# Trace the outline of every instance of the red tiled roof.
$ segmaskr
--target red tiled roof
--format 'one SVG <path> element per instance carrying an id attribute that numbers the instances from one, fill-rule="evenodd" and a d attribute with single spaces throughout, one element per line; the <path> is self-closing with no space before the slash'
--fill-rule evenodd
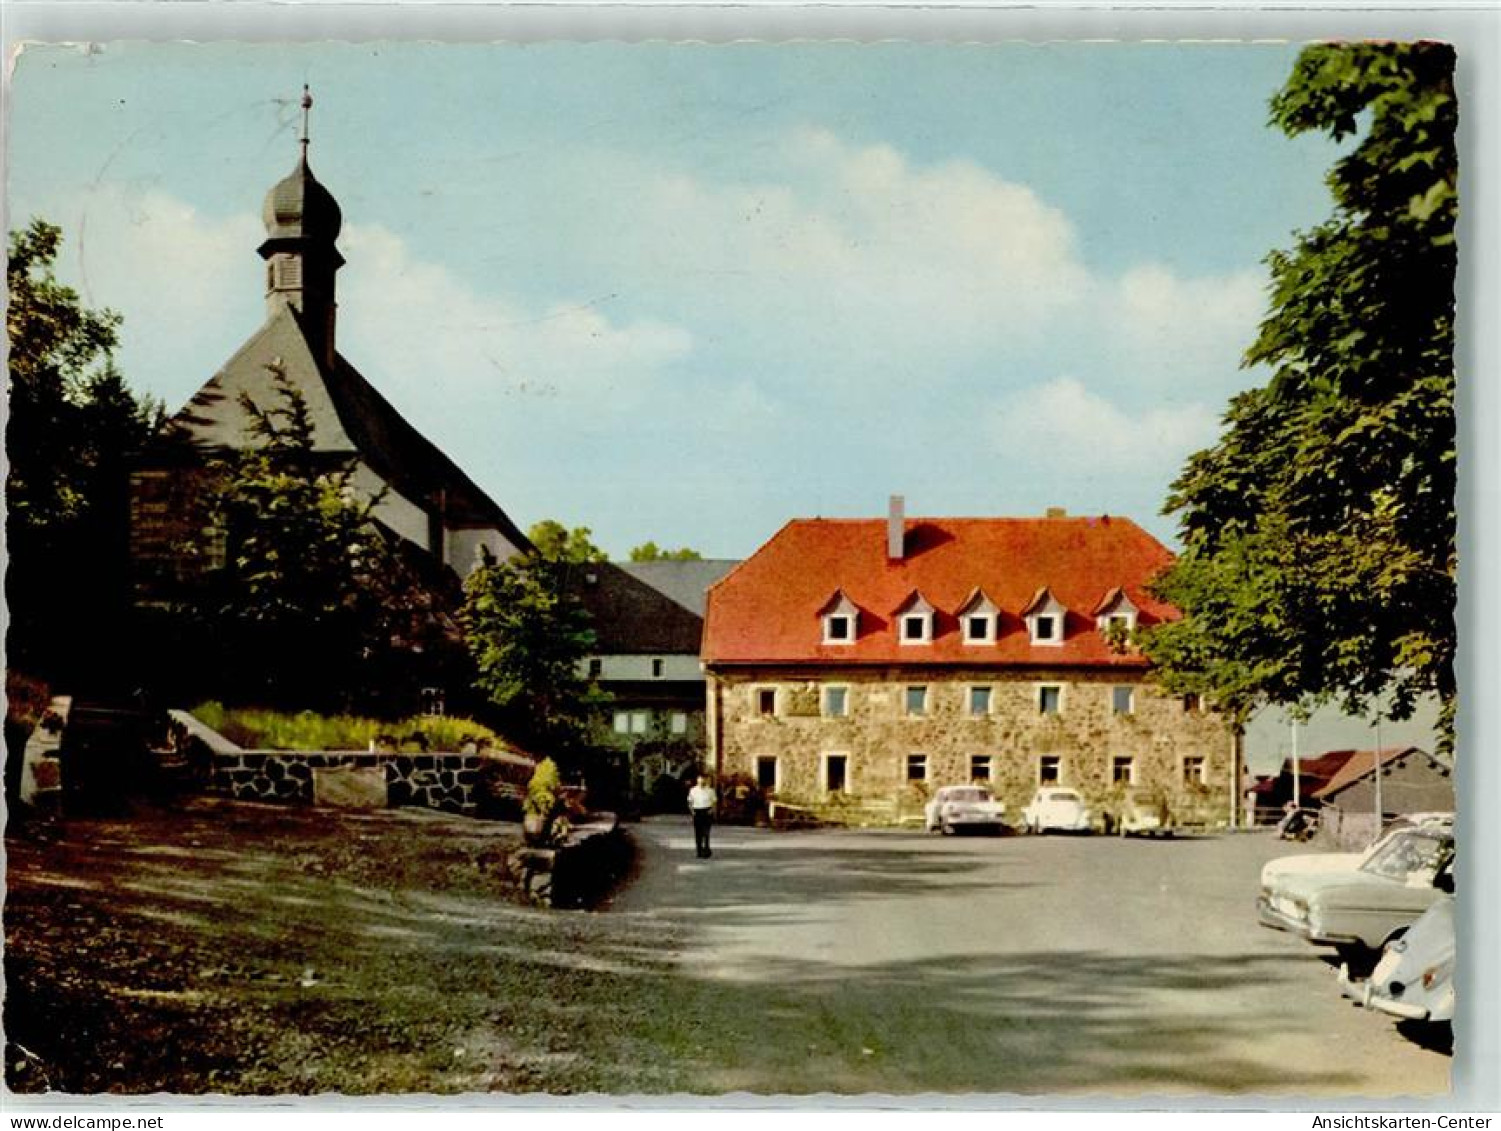
<path id="1" fill-rule="evenodd" d="M 1144 667 L 1144 657 L 1112 653 L 1090 613 L 1108 592 L 1119 587 L 1138 608 L 1141 626 L 1177 618 L 1178 611 L 1147 593 L 1145 585 L 1172 561 L 1170 551 L 1131 520 L 1108 516 L 1048 518 L 929 518 L 905 520 L 905 557 L 887 560 L 887 520 L 793 520 L 755 554 L 710 589 L 702 654 L 708 663 L 912 663 Z M 1032 646 L 1022 612 L 1044 588 L 1067 609 L 1064 643 L 1054 646 Z M 956 614 L 978 587 L 1001 609 L 998 640 L 988 645 L 964 645 Z M 916 590 L 937 609 L 931 644 L 901 644 L 894 615 Z M 860 609 L 854 644 L 824 644 L 820 615 L 840 590 Z"/>
<path id="2" fill-rule="evenodd" d="M 1324 785 L 1314 791 L 1313 796 L 1321 798 L 1330 796 L 1372 772 L 1375 764 L 1375 751 L 1347 751 L 1348 756 L 1339 768 Z M 1414 752 L 1427 754 L 1416 747 L 1405 746 L 1384 748 L 1380 751 L 1381 765 L 1386 766 Z"/>

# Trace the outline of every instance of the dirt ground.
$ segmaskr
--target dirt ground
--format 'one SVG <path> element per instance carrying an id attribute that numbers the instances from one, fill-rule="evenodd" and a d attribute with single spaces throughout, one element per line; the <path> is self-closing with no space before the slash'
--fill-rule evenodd
<path id="1" fill-rule="evenodd" d="M 633 939 L 629 925 L 588 913 L 551 913 L 519 905 L 502 863 L 519 839 L 519 827 L 408 809 L 361 814 L 200 799 L 118 820 L 69 820 L 44 835 L 7 835 L 5 1079 L 15 1092 L 341 1093 L 629 1090 L 645 1084 L 668 1091 L 680 1082 L 643 1064 L 613 1034 L 620 1009 L 630 1009 L 609 972 L 612 954 L 629 953 L 634 968 L 656 965 L 655 939 Z"/>

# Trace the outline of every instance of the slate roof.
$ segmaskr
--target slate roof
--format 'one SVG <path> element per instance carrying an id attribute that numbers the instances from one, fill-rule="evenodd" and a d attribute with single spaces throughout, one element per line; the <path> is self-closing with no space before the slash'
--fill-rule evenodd
<path id="1" fill-rule="evenodd" d="M 610 563 L 587 563 L 572 567 L 570 586 L 590 613 L 597 640 L 593 652 L 600 655 L 699 654 L 703 622 L 699 616 L 617 565 Z"/>
<path id="2" fill-rule="evenodd" d="M 795 519 L 709 591 L 703 654 L 709 664 L 800 663 L 1147 667 L 1144 657 L 1112 652 L 1090 613 L 1112 589 L 1120 588 L 1138 608 L 1142 627 L 1178 617 L 1177 610 L 1147 593 L 1145 586 L 1173 560 L 1169 550 L 1134 522 L 1113 516 L 1024 518 L 909 518 L 904 521 L 904 557 L 887 560 L 887 520 Z M 992 644 L 963 644 L 956 614 L 978 587 L 1001 609 L 997 641 Z M 1033 646 L 1021 614 L 1044 588 L 1066 608 L 1064 639 L 1060 645 Z M 936 608 L 933 642 L 924 645 L 900 644 L 893 615 L 916 589 Z M 841 589 L 860 610 L 853 644 L 824 644 L 819 613 Z"/>
<path id="3" fill-rule="evenodd" d="M 740 564 L 738 560 L 715 559 L 688 561 L 615 562 L 620 569 L 655 589 L 700 617 L 704 614 L 708 588 Z"/>
<path id="4" fill-rule="evenodd" d="M 496 527 L 513 544 L 524 548 L 530 543 L 503 510 L 433 443 L 420 433 L 340 354 L 330 368 L 319 363 L 295 311 L 288 305 L 273 314 L 164 427 L 162 440 L 169 444 L 184 441 L 202 452 L 233 450 L 246 447 L 248 418 L 238 402 L 242 391 L 263 407 L 276 405 L 277 394 L 269 365 L 279 364 L 304 394 L 313 424 L 315 450 L 332 455 L 359 456 L 398 492 L 415 503 L 433 506 L 441 494 L 448 526 Z"/>

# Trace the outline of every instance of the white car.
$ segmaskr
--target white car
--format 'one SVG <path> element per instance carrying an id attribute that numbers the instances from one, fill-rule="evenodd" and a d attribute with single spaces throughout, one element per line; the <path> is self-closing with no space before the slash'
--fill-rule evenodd
<path id="1" fill-rule="evenodd" d="M 978 785 L 941 787 L 927 804 L 924 811 L 925 828 L 928 832 L 939 831 L 948 834 L 971 828 L 999 832 L 1003 830 L 1005 806 L 1003 802 L 995 800 L 989 789 Z"/>
<path id="2" fill-rule="evenodd" d="M 1052 831 L 1085 832 L 1091 830 L 1093 818 L 1081 795 L 1075 789 L 1059 787 L 1045 787 L 1038 790 L 1022 814 L 1023 826 L 1033 834 Z"/>
<path id="3" fill-rule="evenodd" d="M 1394 837 L 1403 831 L 1414 827 L 1447 830 L 1452 829 L 1454 815 L 1450 813 L 1426 813 L 1412 815 L 1398 820 L 1362 852 L 1333 852 L 1291 855 L 1274 859 L 1265 864 L 1261 872 L 1260 894 L 1263 899 L 1268 899 L 1287 877 L 1312 873 L 1347 873 L 1357 871 L 1363 863 Z"/>

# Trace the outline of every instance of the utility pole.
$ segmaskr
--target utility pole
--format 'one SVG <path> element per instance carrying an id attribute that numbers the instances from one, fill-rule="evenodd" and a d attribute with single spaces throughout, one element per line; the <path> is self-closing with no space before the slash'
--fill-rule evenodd
<path id="1" fill-rule="evenodd" d="M 1291 754 L 1293 793 L 1293 801 L 1296 809 L 1301 809 L 1301 776 L 1298 746 L 1298 723 L 1295 715 L 1291 720 Z"/>
<path id="2" fill-rule="evenodd" d="M 1375 720 L 1375 750 L 1373 754 L 1374 791 L 1375 816 L 1376 820 L 1375 833 L 1378 837 L 1384 826 L 1384 812 L 1381 775 L 1382 759 L 1381 736 L 1381 714 L 1378 710 Z"/>

